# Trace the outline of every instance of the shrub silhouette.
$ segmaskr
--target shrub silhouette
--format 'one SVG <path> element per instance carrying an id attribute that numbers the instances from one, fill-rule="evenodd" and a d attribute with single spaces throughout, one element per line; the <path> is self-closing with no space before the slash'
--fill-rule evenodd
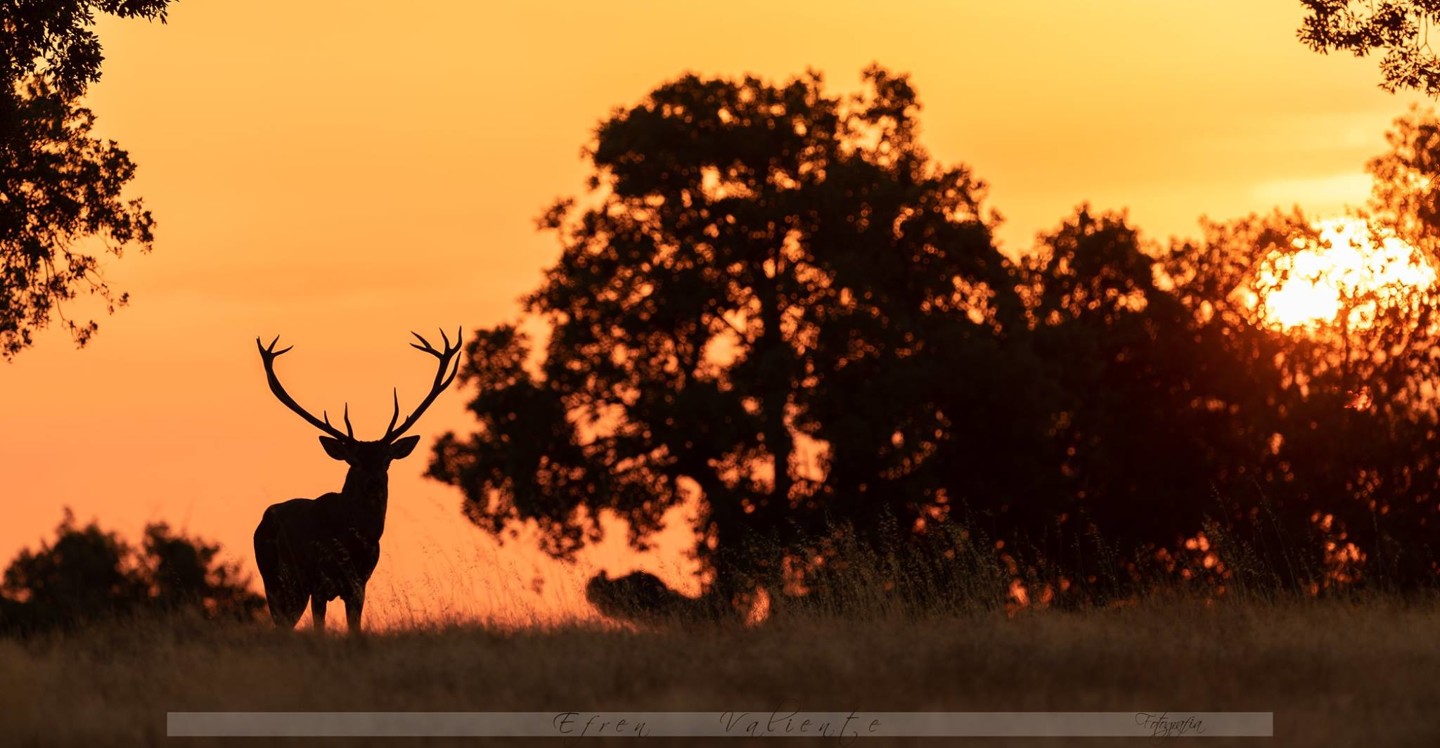
<path id="1" fill-rule="evenodd" d="M 164 522 L 148 525 L 138 552 L 113 532 L 104 531 L 94 522 L 80 527 L 68 508 L 51 542 L 42 543 L 38 550 L 22 550 L 5 570 L 0 589 L 0 632 L 16 634 L 72 627 L 94 620 L 137 613 L 187 611 L 209 618 L 253 618 L 263 607 L 263 599 L 255 594 L 236 563 L 217 561 L 219 545 L 175 533 Z"/>

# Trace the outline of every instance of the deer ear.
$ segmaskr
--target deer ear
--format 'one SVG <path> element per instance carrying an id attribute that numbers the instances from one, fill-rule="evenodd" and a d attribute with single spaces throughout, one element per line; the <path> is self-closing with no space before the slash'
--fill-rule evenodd
<path id="1" fill-rule="evenodd" d="M 395 441 L 390 447 L 390 456 L 392 460 L 402 459 L 409 455 L 418 443 L 420 437 L 417 435 L 412 435 Z"/>
<path id="2" fill-rule="evenodd" d="M 348 452 L 344 443 L 331 437 L 321 435 L 319 439 L 327 454 L 335 460 L 344 461 L 348 459 Z"/>

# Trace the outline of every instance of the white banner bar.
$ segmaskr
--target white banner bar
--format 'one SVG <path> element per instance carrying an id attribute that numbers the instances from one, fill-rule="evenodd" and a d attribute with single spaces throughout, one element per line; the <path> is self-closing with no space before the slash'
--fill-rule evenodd
<path id="1" fill-rule="evenodd" d="M 562 711 L 558 712 L 171 712 L 166 715 L 168 737 L 768 737 L 852 738 L 885 737 L 1273 737 L 1273 712 L 817 712 L 781 711 L 683 712 Z"/>

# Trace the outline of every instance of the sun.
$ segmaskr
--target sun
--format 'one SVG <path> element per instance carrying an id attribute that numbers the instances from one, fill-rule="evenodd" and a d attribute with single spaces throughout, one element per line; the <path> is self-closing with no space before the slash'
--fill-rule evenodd
<path id="1" fill-rule="evenodd" d="M 1296 239 L 1293 251 L 1276 251 L 1262 262 L 1255 284 L 1263 301 L 1259 312 L 1266 323 L 1279 329 L 1314 328 L 1334 324 L 1356 329 L 1372 326 L 1380 309 L 1408 302 L 1416 292 L 1430 289 L 1436 284 L 1437 272 L 1417 249 L 1385 230 L 1374 230 L 1362 218 L 1344 217 L 1320 220 L 1315 225 L 1319 240 Z"/>

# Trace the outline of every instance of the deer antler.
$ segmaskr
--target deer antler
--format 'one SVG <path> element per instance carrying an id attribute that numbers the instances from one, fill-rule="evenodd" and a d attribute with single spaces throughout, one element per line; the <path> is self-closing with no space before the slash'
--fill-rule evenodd
<path id="1" fill-rule="evenodd" d="M 457 328 L 457 338 L 453 345 L 442 328 L 443 350 L 438 350 L 425 338 L 417 333 L 411 332 L 420 342 L 409 344 L 413 347 L 437 358 L 438 362 L 436 373 L 429 392 L 408 418 L 396 429 L 395 422 L 399 418 L 398 391 L 394 392 L 394 410 L 391 421 L 382 440 L 388 442 L 397 438 L 410 429 L 441 392 L 447 388 L 457 375 L 459 366 L 458 354 L 461 349 L 461 330 Z"/>
<path id="2" fill-rule="evenodd" d="M 348 402 L 345 407 L 344 420 L 348 434 L 343 434 L 328 421 L 328 413 L 322 411 L 325 420 L 317 419 L 294 401 L 282 386 L 274 370 L 273 365 L 276 358 L 291 350 L 293 346 L 276 351 L 275 346 L 278 342 L 278 336 L 267 346 L 263 345 L 261 339 L 257 337 L 257 347 L 260 353 L 271 391 L 285 406 L 303 418 L 309 423 L 335 438 L 344 441 L 355 441 L 348 414 Z"/>

